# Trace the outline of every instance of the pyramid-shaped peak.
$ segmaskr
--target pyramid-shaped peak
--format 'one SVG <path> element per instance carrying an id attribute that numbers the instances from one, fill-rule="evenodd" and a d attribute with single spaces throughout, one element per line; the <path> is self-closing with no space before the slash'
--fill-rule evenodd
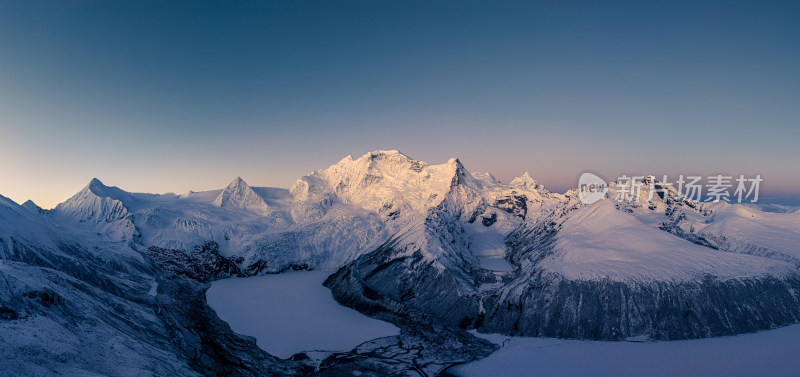
<path id="1" fill-rule="evenodd" d="M 60 217 L 64 216 L 80 222 L 88 222 L 102 224 L 109 224 L 122 221 L 119 229 L 111 231 L 112 237 L 116 240 L 126 237 L 131 237 L 135 232 L 134 228 L 129 217 L 128 205 L 134 205 L 137 201 L 135 197 L 125 191 L 113 186 L 109 187 L 104 184 L 97 178 L 93 178 L 83 189 L 65 201 L 59 204 L 52 210 L 53 214 Z"/>
<path id="2" fill-rule="evenodd" d="M 75 197 L 81 197 L 85 198 L 92 195 L 103 198 L 110 198 L 126 202 L 133 200 L 129 193 L 115 186 L 107 186 L 97 178 L 92 178 L 90 181 Z"/>
<path id="3" fill-rule="evenodd" d="M 36 204 L 31 200 L 28 200 L 22 204 L 22 207 L 29 211 L 33 213 L 43 213 L 44 211 L 41 207 Z"/>
<path id="4" fill-rule="evenodd" d="M 457 185 L 467 185 L 473 188 L 477 188 L 482 187 L 480 183 L 464 166 L 458 158 L 450 158 L 447 164 L 452 170 L 452 176 L 451 187 L 455 187 Z"/>
<path id="5" fill-rule="evenodd" d="M 101 182 L 98 178 L 92 178 L 89 183 L 85 186 L 85 190 L 87 190 L 99 195 L 107 189 L 108 189 L 108 186 L 107 186 Z"/>
<path id="6" fill-rule="evenodd" d="M 38 207 L 40 207 L 39 206 L 35 204 L 36 203 L 31 200 L 27 200 L 21 205 L 24 206 L 29 206 L 34 207 L 32 206 Z"/>
<path id="7" fill-rule="evenodd" d="M 226 187 L 230 188 L 241 187 L 249 187 L 249 185 L 239 176 L 238 176 Z"/>
<path id="8" fill-rule="evenodd" d="M 268 206 L 264 199 L 260 196 L 240 177 L 236 177 L 219 195 L 214 201 L 213 204 L 219 207 L 240 208 L 258 212 L 263 212 L 268 210 Z"/>

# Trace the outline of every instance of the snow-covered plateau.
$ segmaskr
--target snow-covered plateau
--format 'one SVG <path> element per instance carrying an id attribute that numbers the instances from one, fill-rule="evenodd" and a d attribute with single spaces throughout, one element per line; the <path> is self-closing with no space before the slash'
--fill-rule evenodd
<path id="1" fill-rule="evenodd" d="M 0 372 L 17 375 L 436 375 L 451 366 L 482 359 L 500 347 L 482 338 L 483 334 L 599 341 L 644 340 L 671 347 L 668 341 L 750 333 L 798 323 L 800 313 L 800 212 L 785 208 L 681 200 L 675 191 L 656 182 L 657 196 L 644 185 L 638 201 L 621 203 L 613 200 L 617 188 L 611 184 L 607 199 L 588 205 L 579 202 L 577 189 L 561 194 L 550 192 L 527 173 L 504 184 L 488 173 L 471 173 L 455 157 L 440 165 L 414 160 L 397 151 L 374 151 L 304 175 L 289 188 L 252 187 L 239 177 L 220 190 L 174 194 L 132 193 L 94 179 L 71 198 L 48 211 L 29 201 L 20 205 L 0 195 Z M 279 350 L 265 344 L 291 345 L 296 339 L 287 339 L 294 323 L 317 316 L 328 317 L 314 326 L 347 328 L 328 309 L 342 309 L 364 321 L 364 316 L 330 305 L 330 297 L 398 333 L 364 329 L 343 343 L 309 342 Z M 487 360 L 542 351 L 534 345 L 552 340 L 514 338 L 519 347 L 503 348 Z M 286 284 L 286 279 L 310 269 L 318 281 Z M 287 306 L 278 292 L 293 294 L 296 306 Z M 331 328 L 319 331 L 319 340 L 337 338 Z M 252 309 L 286 309 L 255 315 Z M 607 343 L 623 352 L 626 343 Z"/>

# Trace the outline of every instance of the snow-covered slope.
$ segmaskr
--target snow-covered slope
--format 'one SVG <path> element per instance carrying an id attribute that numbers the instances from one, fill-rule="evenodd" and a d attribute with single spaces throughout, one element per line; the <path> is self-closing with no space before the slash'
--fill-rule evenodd
<path id="1" fill-rule="evenodd" d="M 794 194 L 796 195 L 789 195 L 785 196 L 760 198 L 756 203 L 748 204 L 748 206 L 754 207 L 766 212 L 787 213 L 787 212 L 796 213 L 800 212 L 800 195 Z"/>
<path id="2" fill-rule="evenodd" d="M 385 180 L 382 185 L 348 189 L 341 183 L 359 180 L 359 173 L 326 175 L 326 187 L 301 198 L 285 189 L 251 187 L 239 178 L 223 190 L 189 192 L 185 195 L 129 193 L 93 179 L 84 189 L 51 211 L 40 211 L 30 204 L 23 207 L 4 198 L 0 211 L 0 269 L 8 281 L 0 305 L 0 331 L 3 335 L 3 360 L 23 360 L 3 367 L 5 371 L 29 375 L 53 373 L 127 375 L 134 371 L 163 375 L 293 375 L 305 369 L 293 361 L 280 361 L 258 350 L 252 341 L 235 336 L 204 303 L 205 281 L 227 277 L 279 272 L 289 269 L 337 269 L 394 237 L 396 229 L 426 229 L 426 212 L 442 203 L 441 197 L 415 201 L 404 188 L 405 171 L 395 171 L 397 166 L 377 164 L 362 171 L 365 176 L 380 171 Z M 455 342 L 476 343 L 480 351 L 414 345 L 438 333 L 405 332 L 392 341 L 405 351 L 408 364 L 386 364 L 387 370 L 402 370 L 425 358 L 424 370 L 437 371 L 446 366 L 438 360 L 470 360 L 492 348 L 462 333 L 453 333 L 440 325 L 426 324 L 450 335 Z M 430 194 L 424 190 L 469 198 L 472 208 L 480 201 L 480 186 L 455 158 L 448 163 L 411 171 L 423 182 L 416 194 Z M 401 197 L 394 203 L 404 211 L 391 214 L 383 205 L 397 193 Z M 380 155 L 402 156 L 398 152 L 375 153 L 358 160 L 381 159 Z M 39 339 L 34 334 L 45 329 L 57 338 Z M 334 360 L 329 369 L 352 363 L 346 360 Z M 365 348 L 385 353 L 380 342 Z M 450 190 L 466 182 L 470 188 Z M 430 354 L 439 348 L 443 354 Z"/>
<path id="3" fill-rule="evenodd" d="M 253 375 L 292 373 L 299 370 L 298 365 L 278 360 L 258 350 L 253 342 L 236 336 L 198 297 L 205 290 L 201 284 L 163 273 L 142 254 L 125 243 L 85 238 L 86 234 L 52 224 L 53 218 L 32 212 L 0 195 L 0 328 L 0 370 L 3 375 L 35 376 L 58 375 L 101 375 L 105 376 L 164 375 L 190 376 L 224 374 Z M 98 213 L 115 208 L 93 191 L 100 189 L 94 183 L 80 194 L 92 205 L 82 206 L 74 201 L 60 208 L 72 208 L 94 230 Z M 105 217 L 113 222 L 121 219 L 115 216 Z"/>
<path id="4" fill-rule="evenodd" d="M 675 221 L 673 225 L 680 227 L 684 232 L 703 240 L 710 245 L 719 249 L 748 254 L 767 256 L 771 258 L 792 261 L 796 266 L 800 266 L 800 249 L 797 244 L 800 236 L 800 213 L 782 213 L 764 212 L 748 206 L 733 205 L 722 202 L 705 205 L 706 215 L 702 220 L 695 218 L 683 218 Z"/>
<path id="5" fill-rule="evenodd" d="M 128 193 L 115 187 L 107 187 L 95 177 L 80 191 L 66 201 L 56 206 L 53 211 L 53 215 L 61 222 L 73 224 L 78 224 L 75 229 L 87 231 L 110 241 L 128 241 L 138 238 L 138 233 L 132 221 L 132 216 L 126 206 L 134 204 L 136 200 Z"/>
<path id="6" fill-rule="evenodd" d="M 616 209 L 612 201 L 603 200 L 575 210 L 567 220 L 563 222 L 553 245 L 553 252 L 539 263 L 539 267 L 556 273 L 572 280 L 592 280 L 607 279 L 616 281 L 637 280 L 682 281 L 703 278 L 706 274 L 726 279 L 732 278 L 790 274 L 793 269 L 785 263 L 776 260 L 740 255 L 732 255 L 695 244 L 645 224 L 630 214 Z"/>
<path id="7" fill-rule="evenodd" d="M 135 285 L 134 305 L 153 301 L 147 293 L 158 278 L 158 299 L 163 289 L 173 292 L 163 298 L 176 303 L 188 299 L 177 286 L 189 284 L 188 292 L 199 290 L 207 280 L 305 269 L 338 270 L 326 283 L 342 302 L 381 306 L 385 312 L 419 312 L 443 325 L 509 334 L 605 339 L 641 336 L 663 339 L 702 337 L 754 331 L 796 322 L 800 316 L 800 217 L 795 213 L 766 213 L 752 206 L 684 201 L 668 189 L 651 197 L 645 187 L 636 203 L 619 203 L 613 200 L 619 189 L 612 184 L 607 198 L 591 205 L 581 204 L 575 189 L 563 195 L 550 192 L 527 173 L 504 184 L 488 173 L 471 173 L 455 157 L 441 164 L 427 164 L 394 151 L 374 151 L 357 158 L 347 157 L 333 165 L 301 177 L 290 189 L 251 187 L 239 177 L 223 189 L 177 195 L 132 193 L 92 180 L 84 189 L 51 211 L 42 211 L 32 203 L 20 206 L 4 198 L 0 211 L 0 254 L 2 260 L 82 273 L 76 279 L 90 279 L 96 263 L 105 263 L 102 274 L 113 280 L 126 273 L 135 283 L 104 285 L 115 295 Z M 190 283 L 168 283 L 181 275 Z M 184 318 L 185 312 L 175 312 L 172 318 Z"/>
<path id="8" fill-rule="evenodd" d="M 639 202 L 619 203 L 613 200 L 618 190 L 612 187 L 610 198 L 591 205 L 580 204 L 575 189 L 562 196 L 539 191 L 541 187 L 526 175 L 511 182 L 517 190 L 534 188 L 535 192 L 509 193 L 500 200 L 489 200 L 503 188 L 499 184 L 480 188 L 480 199 L 451 195 L 427 214 L 424 242 L 410 242 L 404 232 L 374 252 L 365 255 L 339 273 L 338 285 L 332 284 L 335 293 L 346 295 L 348 290 L 357 289 L 346 274 L 355 275 L 360 284 L 410 306 L 431 313 L 449 324 L 508 334 L 608 339 L 642 336 L 660 339 L 691 338 L 752 331 L 795 322 L 800 318 L 800 274 L 792 258 L 792 240 L 800 241 L 791 214 L 780 219 L 769 213 L 755 217 L 741 206 L 677 201 L 674 190 L 649 198 L 650 191 L 642 191 Z M 495 268 L 488 272 L 485 263 L 476 264 L 470 256 L 502 256 L 511 268 Z M 761 237 L 746 230 L 763 231 L 751 223 L 759 218 L 775 220 L 775 227 Z M 480 182 L 493 181 L 479 174 Z M 478 218 L 485 228 L 476 226 Z"/>

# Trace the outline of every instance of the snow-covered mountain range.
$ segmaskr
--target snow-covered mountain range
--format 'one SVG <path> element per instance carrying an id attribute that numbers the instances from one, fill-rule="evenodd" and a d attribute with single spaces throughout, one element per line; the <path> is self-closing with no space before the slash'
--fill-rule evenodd
<path id="1" fill-rule="evenodd" d="M 553 194 L 527 174 L 502 184 L 489 173 L 470 173 L 457 158 L 435 166 L 392 151 L 374 151 L 358 158 L 347 157 L 331 166 L 301 177 L 289 189 L 252 187 L 238 176 L 224 189 L 178 195 L 130 193 L 93 179 L 85 188 L 52 210 L 43 210 L 30 201 L 20 205 L 0 196 L 0 334 L 4 364 L 14 356 L 13 370 L 34 375 L 50 370 L 84 371 L 105 375 L 124 375 L 131 370 L 147 370 L 154 374 L 323 374 L 326 368 L 311 370 L 303 362 L 273 358 L 233 332 L 205 304 L 202 293 L 210 280 L 306 269 L 337 271 L 325 282 L 340 303 L 409 328 L 426 321 L 427 334 L 417 335 L 440 353 L 427 356 L 431 365 L 485 353 L 488 346 L 462 330 L 520 335 L 619 340 L 624 338 L 683 339 L 749 332 L 794 323 L 800 319 L 800 212 L 765 212 L 754 206 L 684 201 L 666 186 L 651 201 L 644 185 L 639 202 L 614 202 L 615 187 L 611 185 L 609 198 L 587 206 L 579 201 L 577 190 Z M 337 368 L 353 361 L 340 358 L 326 365 Z M 48 339 L 36 336 L 45 329 Z"/>

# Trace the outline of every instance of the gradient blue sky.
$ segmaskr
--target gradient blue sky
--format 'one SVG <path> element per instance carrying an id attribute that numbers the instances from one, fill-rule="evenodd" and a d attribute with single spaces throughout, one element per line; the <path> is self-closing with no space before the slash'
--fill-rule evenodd
<path id="1" fill-rule="evenodd" d="M 591 169 L 612 179 L 621 174 L 762 173 L 762 196 L 800 193 L 800 147 L 800 2 L 668 1 L 597 2 L 325 1 L 240 2 L 72 1 L 1 1 L 0 6 L 0 193 L 21 203 L 29 198 L 48 208 L 74 194 L 93 177 L 130 191 L 167 192 L 221 188 L 239 174 L 252 185 L 289 186 L 299 175 L 331 165 L 348 154 L 359 155 L 374 149 L 398 149 L 414 158 L 437 164 L 458 156 L 470 171 L 490 171 L 504 182 L 526 171 L 557 192 L 576 185 L 579 172 Z"/>

